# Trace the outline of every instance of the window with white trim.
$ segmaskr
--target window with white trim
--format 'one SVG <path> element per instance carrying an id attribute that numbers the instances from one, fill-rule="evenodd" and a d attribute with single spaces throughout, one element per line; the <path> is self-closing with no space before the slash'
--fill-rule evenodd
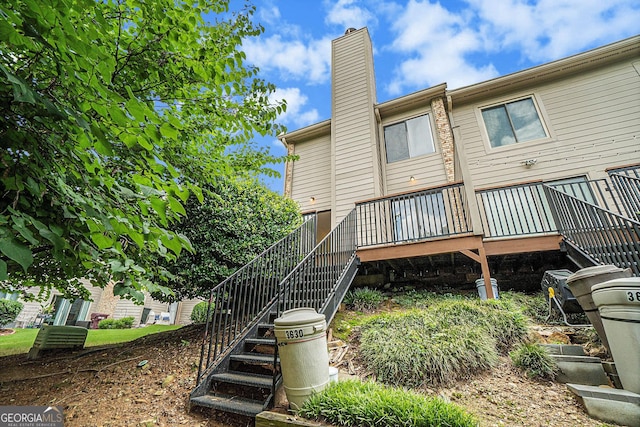
<path id="1" fill-rule="evenodd" d="M 434 153 L 435 149 L 430 124 L 429 115 L 425 114 L 405 121 L 384 127 L 384 134 L 387 162 L 388 163 L 404 160 L 427 154 Z"/>
<path id="2" fill-rule="evenodd" d="M 544 138 L 548 137 L 532 96 L 525 98 L 481 109 L 482 116 L 490 143 L 492 148 Z"/>

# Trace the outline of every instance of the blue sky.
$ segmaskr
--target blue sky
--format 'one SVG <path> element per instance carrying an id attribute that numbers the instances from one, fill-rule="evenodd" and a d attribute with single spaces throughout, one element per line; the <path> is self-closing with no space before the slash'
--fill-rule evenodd
<path id="1" fill-rule="evenodd" d="M 247 39 L 243 45 L 248 63 L 259 67 L 261 77 L 279 87 L 274 98 L 287 100 L 288 110 L 278 120 L 291 131 L 330 118 L 330 76 L 331 40 L 342 36 L 347 28 L 367 27 L 372 38 L 378 103 L 445 82 L 452 89 L 476 83 L 565 57 L 632 36 L 640 33 L 640 0 L 444 0 L 440 2 L 411 0 L 252 0 L 257 9 L 254 19 L 266 29 L 259 38 Z M 275 139 L 258 140 L 259 144 L 269 146 L 273 154 L 285 155 L 285 148 Z M 283 182 L 282 178 L 264 180 L 271 189 L 282 193 Z M 244 0 L 231 0 L 231 9 L 242 8 Z M 275 170 L 283 171 L 283 165 L 276 165 Z"/>

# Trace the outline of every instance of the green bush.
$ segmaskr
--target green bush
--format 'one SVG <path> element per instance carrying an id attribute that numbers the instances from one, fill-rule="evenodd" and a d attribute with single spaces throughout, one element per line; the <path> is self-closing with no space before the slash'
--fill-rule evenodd
<path id="1" fill-rule="evenodd" d="M 0 328 L 14 321 L 22 310 L 23 306 L 22 302 L 5 299 L 0 299 Z"/>
<path id="2" fill-rule="evenodd" d="M 438 316 L 426 311 L 410 311 L 412 312 L 381 315 L 362 326 L 360 353 L 367 367 L 373 371 L 380 382 L 396 386 L 417 387 L 426 385 L 437 386 L 468 377 L 477 372 L 491 368 L 497 363 L 498 357 L 495 341 L 488 333 L 481 328 L 464 325 L 454 325 L 444 326 Z"/>
<path id="3" fill-rule="evenodd" d="M 477 425 L 477 421 L 457 405 L 445 402 L 438 398 L 429 397 L 410 391 L 385 386 L 371 382 L 362 382 L 355 380 L 348 380 L 331 384 L 322 391 L 313 395 L 305 402 L 300 410 L 299 415 L 308 419 L 325 420 L 336 425 L 349 426 L 376 426 L 385 427 L 406 426 L 425 427 L 430 426 L 471 427 Z"/>
<path id="4" fill-rule="evenodd" d="M 514 364 L 526 372 L 528 378 L 555 379 L 558 369 L 556 362 L 550 355 L 547 349 L 537 343 L 527 342 L 519 344 L 509 355 Z"/>
<path id="5" fill-rule="evenodd" d="M 126 317 L 118 319 L 107 319 L 101 320 L 98 324 L 98 329 L 130 329 L 133 325 L 134 317 Z"/>
<path id="6" fill-rule="evenodd" d="M 383 300 L 384 302 L 384 296 L 381 291 L 366 287 L 360 288 L 348 292 L 344 299 L 345 304 L 351 306 L 354 310 L 361 311 L 370 311 L 376 309 Z"/>
<path id="7" fill-rule="evenodd" d="M 195 305 L 190 316 L 191 320 L 195 323 L 206 323 L 207 319 L 207 314 L 209 302 L 203 301 Z M 211 305 L 211 309 L 209 312 L 209 320 L 211 320 L 215 311 L 213 309 L 215 305 L 213 302 Z"/>
<path id="8" fill-rule="evenodd" d="M 374 316 L 362 325 L 360 353 L 366 365 L 381 382 L 397 386 L 418 387 L 425 385 L 438 386 L 467 377 L 495 366 L 500 352 L 505 354 L 515 345 L 526 339 L 528 331 L 526 317 L 518 310 L 511 310 L 507 304 L 498 300 L 484 301 L 473 299 L 444 299 L 433 302 L 427 309 Z"/>

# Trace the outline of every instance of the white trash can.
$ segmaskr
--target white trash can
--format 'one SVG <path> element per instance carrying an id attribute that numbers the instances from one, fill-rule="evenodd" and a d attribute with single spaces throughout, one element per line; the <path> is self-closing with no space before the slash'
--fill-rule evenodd
<path id="1" fill-rule="evenodd" d="M 484 280 L 485 279 L 481 277 L 481 278 L 476 280 L 475 282 L 478 293 L 481 300 L 487 300 L 487 292 Z M 495 299 L 499 299 L 499 295 L 498 291 L 497 280 L 494 278 L 489 278 L 492 286 L 492 291 Z"/>
<path id="2" fill-rule="evenodd" d="M 566 283 L 573 295 L 577 300 L 592 324 L 605 347 L 610 351 L 610 348 L 607 335 L 605 331 L 597 308 L 592 297 L 592 286 L 614 279 L 629 277 L 631 276 L 631 270 L 620 268 L 614 265 L 598 265 L 581 269 L 567 277 Z"/>
<path id="3" fill-rule="evenodd" d="M 302 405 L 311 395 L 324 389 L 329 381 L 329 360 L 326 336 L 327 325 L 324 314 L 319 314 L 312 308 L 297 308 L 283 312 L 281 317 L 274 320 L 274 330 L 278 345 L 284 389 L 292 411 L 298 411 Z"/>
<path id="4" fill-rule="evenodd" d="M 609 342 L 611 354 L 614 360 L 621 383 L 625 390 L 640 394 L 640 277 L 630 277 L 610 280 L 593 286 L 592 291 L 592 298 L 597 307 Z"/>

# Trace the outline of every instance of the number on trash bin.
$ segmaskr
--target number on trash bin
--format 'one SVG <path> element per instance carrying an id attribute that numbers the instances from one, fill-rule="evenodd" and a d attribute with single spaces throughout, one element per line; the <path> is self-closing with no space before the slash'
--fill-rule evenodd
<path id="1" fill-rule="evenodd" d="M 298 329 L 296 330 L 285 330 L 285 334 L 287 339 L 293 339 L 302 338 L 304 335 L 304 333 L 302 329 Z"/>
<path id="2" fill-rule="evenodd" d="M 640 302 L 640 291 L 633 293 L 635 292 L 628 291 L 627 294 L 628 300 L 631 302 Z"/>

